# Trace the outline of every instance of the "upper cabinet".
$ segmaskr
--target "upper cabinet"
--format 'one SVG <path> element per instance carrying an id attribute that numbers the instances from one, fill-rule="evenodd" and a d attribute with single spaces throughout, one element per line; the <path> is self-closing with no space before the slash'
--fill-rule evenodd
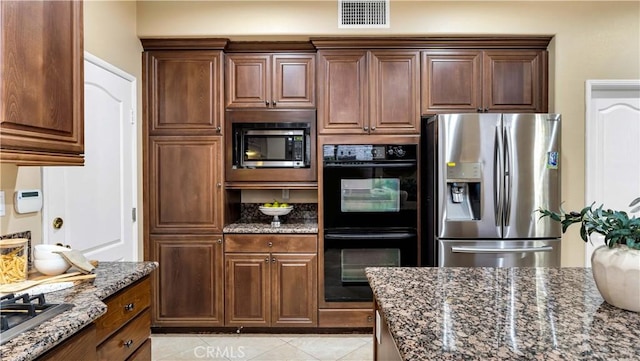
<path id="1" fill-rule="evenodd" d="M 231 53 L 226 56 L 226 105 L 227 109 L 240 108 L 282 109 L 293 108 L 315 108 L 315 55 L 304 53 Z"/>
<path id="2" fill-rule="evenodd" d="M 418 134 L 420 113 L 420 90 L 419 86 L 420 76 L 419 51 L 390 49 L 376 50 L 340 49 L 338 50 L 318 50 L 318 135 L 339 134 Z"/>
<path id="3" fill-rule="evenodd" d="M 84 149 L 83 118 L 83 1 L 1 1 L 0 6 L 1 65 L 0 86 L 2 90 L 0 110 L 0 161 L 28 165 L 82 165 Z"/>
<path id="4" fill-rule="evenodd" d="M 144 53 L 144 59 L 147 79 L 146 86 L 147 98 L 150 103 L 148 110 L 149 130 L 150 134 L 157 135 L 179 132 L 183 134 L 195 133 L 199 134 L 216 135 L 222 134 L 223 118 L 223 55 L 222 50 L 195 50 L 183 51 L 165 50 L 163 51 L 148 51 Z"/>
<path id="5" fill-rule="evenodd" d="M 506 111 L 529 112 L 547 112 L 547 50 L 427 50 L 422 52 L 422 114 L 462 112 L 502 112 Z"/>

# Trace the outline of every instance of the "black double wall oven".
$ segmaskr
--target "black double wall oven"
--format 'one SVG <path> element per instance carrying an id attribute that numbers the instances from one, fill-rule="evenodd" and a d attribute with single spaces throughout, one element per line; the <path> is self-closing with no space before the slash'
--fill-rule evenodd
<path id="1" fill-rule="evenodd" d="M 366 279 L 365 267 L 417 266 L 417 144 L 392 145 L 388 144 L 350 145 L 323 145 L 324 263 L 324 297 L 326 302 L 367 302 L 372 300 L 372 292 Z"/>

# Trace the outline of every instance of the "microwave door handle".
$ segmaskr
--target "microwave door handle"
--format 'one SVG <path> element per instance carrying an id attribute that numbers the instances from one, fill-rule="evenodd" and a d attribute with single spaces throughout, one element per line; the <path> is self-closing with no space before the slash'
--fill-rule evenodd
<path id="1" fill-rule="evenodd" d="M 542 252 L 550 252 L 554 249 L 549 246 L 535 247 L 513 248 L 493 248 L 475 247 L 471 247 L 453 246 L 450 250 L 454 253 L 488 253 L 492 254 L 501 253 L 519 253 Z"/>

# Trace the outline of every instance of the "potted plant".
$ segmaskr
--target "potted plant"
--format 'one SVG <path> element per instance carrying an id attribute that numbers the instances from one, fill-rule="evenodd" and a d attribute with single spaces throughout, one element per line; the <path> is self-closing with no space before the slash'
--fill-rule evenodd
<path id="1" fill-rule="evenodd" d="M 537 209 L 541 214 L 540 218 L 547 217 L 562 224 L 562 232 L 565 233 L 571 225 L 580 223 L 580 236 L 586 242 L 591 242 L 590 236 L 594 233 L 603 235 L 605 245 L 597 248 L 592 255 L 592 271 L 597 288 L 607 303 L 620 308 L 640 313 L 640 218 L 635 216 L 631 217 L 625 211 L 619 210 L 604 209 L 602 205 L 596 208 L 594 203 L 578 212 L 574 211 L 566 212 L 561 209 L 557 212 L 545 209 Z M 640 196 L 630 203 L 629 207 L 634 207 L 629 213 L 640 212 Z"/>

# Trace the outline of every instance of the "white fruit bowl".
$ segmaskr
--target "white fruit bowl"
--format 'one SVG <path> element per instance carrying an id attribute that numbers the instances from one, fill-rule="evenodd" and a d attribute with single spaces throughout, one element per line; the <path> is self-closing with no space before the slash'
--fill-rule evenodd
<path id="1" fill-rule="evenodd" d="M 268 207 L 260 206 L 259 209 L 263 214 L 270 216 L 283 216 L 288 214 L 292 211 L 293 207 L 294 206 L 282 207 Z"/>

